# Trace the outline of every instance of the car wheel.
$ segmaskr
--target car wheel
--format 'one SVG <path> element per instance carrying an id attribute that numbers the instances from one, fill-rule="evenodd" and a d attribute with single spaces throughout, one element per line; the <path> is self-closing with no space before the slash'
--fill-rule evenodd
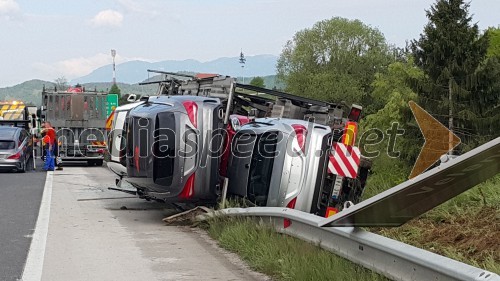
<path id="1" fill-rule="evenodd" d="M 26 163 L 26 159 L 25 157 L 22 163 L 21 168 L 21 169 L 17 171 L 20 173 L 25 173 L 26 171 L 27 164 Z"/>

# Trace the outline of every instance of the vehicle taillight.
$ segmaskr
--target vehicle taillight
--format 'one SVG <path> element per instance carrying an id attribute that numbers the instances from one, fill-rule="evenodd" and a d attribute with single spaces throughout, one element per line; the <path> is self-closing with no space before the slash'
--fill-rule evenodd
<path id="1" fill-rule="evenodd" d="M 296 204 L 297 198 L 296 196 L 295 198 L 294 198 L 287 204 L 287 208 L 294 209 Z M 285 217 L 284 222 L 284 228 L 288 228 L 292 223 L 290 219 L 286 219 Z"/>
<path id="2" fill-rule="evenodd" d="M 20 159 L 21 155 L 21 151 L 19 151 L 19 152 L 15 154 L 8 157 L 7 159 L 15 160 Z"/>
<path id="3" fill-rule="evenodd" d="M 292 127 L 294 129 L 299 147 L 302 151 L 303 152 L 305 152 L 305 143 L 307 135 L 307 130 L 305 126 L 296 124 L 293 124 Z"/>
<path id="4" fill-rule="evenodd" d="M 327 207 L 327 209 L 325 213 L 325 218 L 329 218 L 329 217 L 334 215 L 338 213 L 338 209 L 334 207 Z"/>
<path id="5" fill-rule="evenodd" d="M 188 199 L 194 196 L 194 192 L 195 174 L 193 173 L 188 179 L 182 191 L 179 196 L 179 198 L 184 199 Z"/>
<path id="6" fill-rule="evenodd" d="M 357 122 L 359 121 L 362 109 L 362 107 L 358 105 L 353 104 L 351 108 L 351 110 L 348 116 L 348 119 L 351 121 Z"/>
<path id="7" fill-rule="evenodd" d="M 98 149 L 97 152 L 99 154 L 104 154 L 105 150 L 104 152 L 104 149 Z"/>
<path id="8" fill-rule="evenodd" d="M 345 127 L 345 131 L 342 137 L 342 143 L 348 146 L 353 146 L 355 143 L 355 141 L 357 133 L 358 126 L 356 122 L 347 122 L 346 126 Z"/>
<path id="9" fill-rule="evenodd" d="M 191 101 L 184 101 L 183 104 L 187 112 L 189 118 L 194 127 L 197 128 L 197 122 L 198 106 L 195 102 Z"/>

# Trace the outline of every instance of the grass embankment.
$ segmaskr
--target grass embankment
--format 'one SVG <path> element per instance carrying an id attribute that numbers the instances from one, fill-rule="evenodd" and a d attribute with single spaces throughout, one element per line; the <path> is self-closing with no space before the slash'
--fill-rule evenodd
<path id="1" fill-rule="evenodd" d="M 500 274 L 500 173 L 493 178 L 452 199 L 436 208 L 398 228 L 368 229 L 385 236 L 469 264 Z M 392 186 L 384 172 L 379 175 L 374 175 L 368 182 L 367 198 Z"/>
<path id="2" fill-rule="evenodd" d="M 384 277 L 324 250 L 316 246 L 298 239 L 277 233 L 267 225 L 259 224 L 252 220 L 240 218 L 220 219 L 212 219 L 206 227 L 211 237 L 217 240 L 222 247 L 236 253 L 255 270 L 266 274 L 276 280 L 389 280 Z"/>
<path id="3" fill-rule="evenodd" d="M 500 173 L 493 178 L 456 197 L 421 216 L 398 228 L 372 228 L 368 230 L 393 239 L 500 274 Z M 385 278 L 309 243 L 274 232 L 270 227 L 256 224 L 253 220 L 237 219 L 213 219 L 207 227 L 210 235 L 223 247 L 240 255 L 254 269 L 279 280 L 386 280 Z M 365 199 L 381 192 L 404 180 L 402 176 L 408 171 L 403 168 L 393 167 L 390 173 L 376 173 L 370 177 Z"/>

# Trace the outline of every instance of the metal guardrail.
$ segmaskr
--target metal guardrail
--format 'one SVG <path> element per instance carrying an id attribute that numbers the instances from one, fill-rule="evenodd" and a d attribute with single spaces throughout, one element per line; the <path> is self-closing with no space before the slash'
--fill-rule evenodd
<path id="1" fill-rule="evenodd" d="M 291 209 L 276 207 L 254 207 L 252 208 L 232 208 L 220 210 L 215 214 L 226 216 L 259 218 L 273 226 L 277 231 L 317 245 L 362 266 L 372 270 L 394 280 L 453 280 L 500 281 L 500 276 L 494 273 L 462 263 L 452 259 L 417 248 L 388 238 L 353 227 L 318 227 L 318 223 L 324 219 L 315 215 Z M 292 222 L 289 227 L 284 228 L 284 218 Z"/>

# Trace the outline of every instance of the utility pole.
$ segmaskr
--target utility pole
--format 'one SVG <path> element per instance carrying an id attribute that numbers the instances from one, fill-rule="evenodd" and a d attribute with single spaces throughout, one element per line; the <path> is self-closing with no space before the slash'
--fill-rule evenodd
<path id="1" fill-rule="evenodd" d="M 240 63 L 242 68 L 242 72 L 243 84 L 245 83 L 244 70 L 243 72 L 246 61 L 246 59 L 242 51 L 242 49 L 240 53 L 239 63 Z"/>
<path id="2" fill-rule="evenodd" d="M 116 83 L 116 74 L 115 61 L 116 51 L 115 49 L 111 49 L 111 52 L 113 64 L 113 85 L 117 84 Z"/>

